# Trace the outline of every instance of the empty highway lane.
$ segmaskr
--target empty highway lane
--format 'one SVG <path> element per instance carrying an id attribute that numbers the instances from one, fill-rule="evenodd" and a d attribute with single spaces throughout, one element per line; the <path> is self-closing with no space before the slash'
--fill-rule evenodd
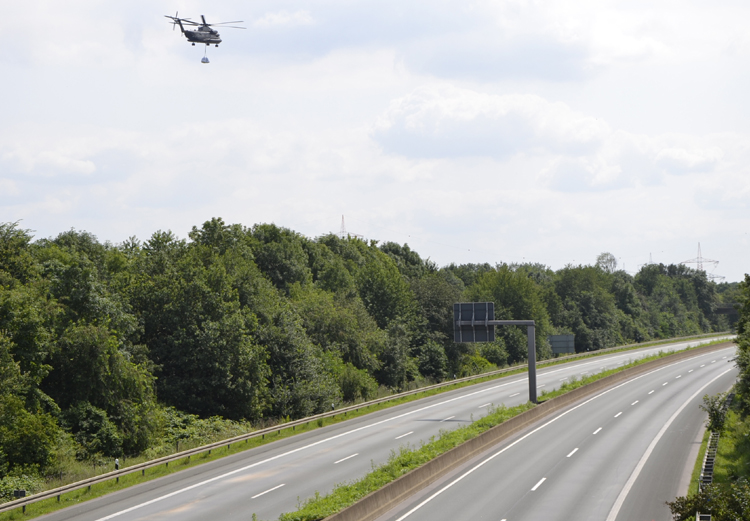
<path id="1" fill-rule="evenodd" d="M 585 399 L 568 409 L 545 419 L 526 431 L 486 452 L 381 517 L 379 521 L 412 521 L 442 519 L 535 520 L 672 520 L 665 501 L 675 499 L 695 463 L 688 457 L 700 432 L 705 415 L 699 408 L 703 395 L 726 391 L 734 382 L 738 372 L 731 360 L 735 352 L 733 347 L 678 362 L 653 370 Z"/>

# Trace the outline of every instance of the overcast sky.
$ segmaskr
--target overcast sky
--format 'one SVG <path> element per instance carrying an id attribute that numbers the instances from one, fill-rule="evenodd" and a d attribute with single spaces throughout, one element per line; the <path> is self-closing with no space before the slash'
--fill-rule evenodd
<path id="1" fill-rule="evenodd" d="M 344 214 L 348 231 L 374 240 L 404 243 L 439 264 L 475 262 L 541 262 L 557 270 L 568 264 L 592 264 L 600 252 L 611 251 L 629 273 L 648 262 L 676 263 L 696 257 L 699 241 L 704 256 L 721 262 L 707 270 L 737 282 L 750 267 L 750 4 L 745 1 L 463 1 L 162 1 L 27 0 L 3 4 L 3 30 L 0 39 L 0 222 L 17 221 L 41 239 L 75 227 L 117 244 L 133 234 L 144 241 L 161 228 L 185 238 L 191 227 L 215 216 L 246 226 L 270 221 L 312 237 L 338 231 Z M 247 30 L 221 29 L 222 45 L 206 49 L 211 64 L 201 64 L 205 46 L 191 46 L 163 15 L 197 18 L 203 13 L 210 22 L 243 20 Z"/>

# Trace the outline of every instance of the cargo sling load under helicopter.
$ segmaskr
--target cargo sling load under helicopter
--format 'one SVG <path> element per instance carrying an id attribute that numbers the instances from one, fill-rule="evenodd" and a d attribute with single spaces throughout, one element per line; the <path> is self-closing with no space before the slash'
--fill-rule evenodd
<path id="1" fill-rule="evenodd" d="M 211 28 L 214 26 L 220 26 L 230 28 L 246 29 L 245 27 L 231 26 L 226 24 L 239 23 L 243 21 L 237 21 L 214 23 L 210 24 L 206 22 L 204 15 L 201 15 L 202 23 L 195 22 L 187 18 L 179 18 L 177 12 L 175 16 L 165 15 L 165 17 L 172 19 L 173 29 L 179 24 L 182 33 L 193 46 L 197 43 L 203 43 L 207 47 L 211 45 L 218 47 L 218 44 L 222 42 L 218 30 Z M 210 63 L 204 51 L 204 56 L 201 61 L 204 63 Z M 191 28 L 196 26 L 196 30 Z M 189 27 L 187 30 L 185 26 Z"/>

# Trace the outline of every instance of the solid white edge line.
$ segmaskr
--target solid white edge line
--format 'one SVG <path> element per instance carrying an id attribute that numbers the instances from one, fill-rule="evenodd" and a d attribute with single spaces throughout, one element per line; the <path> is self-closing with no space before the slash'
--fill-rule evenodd
<path id="1" fill-rule="evenodd" d="M 356 453 L 341 459 L 333 463 L 336 464 L 342 462 L 359 455 L 359 453 Z"/>
<path id="2" fill-rule="evenodd" d="M 565 457 L 569 458 L 576 453 L 579 449 L 580 448 L 575 448 Z"/>
<path id="3" fill-rule="evenodd" d="M 251 499 L 253 499 L 257 498 L 282 487 L 286 485 L 285 484 L 281 484 L 277 486 L 260 493 L 256 495 L 251 497 Z"/>
<path id="4" fill-rule="evenodd" d="M 545 478 L 547 477 L 543 478 L 530 490 L 532 491 L 536 491 L 541 484 L 547 479 Z"/>
<path id="5" fill-rule="evenodd" d="M 661 367 L 635 377 L 627 381 L 606 390 L 582 402 L 527 433 L 485 459 L 425 499 L 417 505 L 394 521 L 402 521 L 441 494 L 495 458 L 537 432 L 570 413 L 604 395 L 647 376 L 686 361 L 690 361 L 705 355 L 696 355 L 696 356 L 670 364 Z"/>
<path id="6" fill-rule="evenodd" d="M 413 433 L 415 431 L 410 431 L 406 433 L 399 436 L 395 438 L 396 440 L 404 437 L 408 435 Z"/>
<path id="7" fill-rule="evenodd" d="M 628 494 L 657 444 L 680 413 L 708 386 L 735 368 L 730 368 L 712 379 L 691 395 L 669 419 L 660 430 L 652 441 L 636 466 L 615 502 L 609 514 L 605 521 L 615 521 L 616 518 Z"/>

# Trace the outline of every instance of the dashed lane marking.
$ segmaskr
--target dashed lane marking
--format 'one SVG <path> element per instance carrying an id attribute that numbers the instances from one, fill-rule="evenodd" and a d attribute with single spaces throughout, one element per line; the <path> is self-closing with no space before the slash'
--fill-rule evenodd
<path id="1" fill-rule="evenodd" d="M 634 401 L 631 405 L 632 406 L 640 402 L 638 401 L 640 400 L 638 400 Z"/>
<path id="2" fill-rule="evenodd" d="M 400 439 L 413 433 L 415 431 L 411 431 L 394 438 L 396 439 Z"/>
<path id="3" fill-rule="evenodd" d="M 439 422 L 444 422 L 451 419 L 455 418 L 455 414 L 454 416 L 452 416 L 445 418 Z"/>
<path id="4" fill-rule="evenodd" d="M 347 460 L 359 455 L 359 453 L 356 453 L 351 455 L 334 462 L 334 464 L 338 464 L 339 463 Z"/>
<path id="5" fill-rule="evenodd" d="M 602 427 L 599 428 L 595 431 L 592 433 L 595 435 L 601 431 L 602 429 Z"/>
<path id="6" fill-rule="evenodd" d="M 653 389 L 652 391 L 651 391 L 648 393 L 649 395 L 655 392 Z"/>
<path id="7" fill-rule="evenodd" d="M 543 478 L 530 490 L 532 491 L 536 491 L 546 479 L 547 478 Z"/>
<path id="8" fill-rule="evenodd" d="M 569 458 L 576 453 L 579 449 L 577 448 L 574 449 L 565 457 Z"/>
<path id="9" fill-rule="evenodd" d="M 251 497 L 251 499 L 254 499 L 264 495 L 268 493 L 278 489 L 284 486 L 285 486 L 285 484 L 281 484 L 277 486 L 260 493 L 256 495 Z"/>
<path id="10" fill-rule="evenodd" d="M 622 413 L 623 412 L 619 412 L 613 417 L 615 418 L 619 417 Z"/>

